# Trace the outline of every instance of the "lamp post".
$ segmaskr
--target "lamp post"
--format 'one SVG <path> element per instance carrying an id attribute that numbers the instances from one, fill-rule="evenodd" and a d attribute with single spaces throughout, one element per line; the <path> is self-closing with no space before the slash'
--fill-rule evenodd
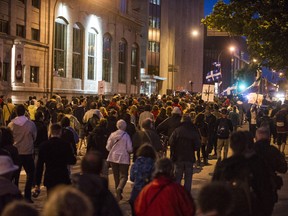
<path id="1" fill-rule="evenodd" d="M 218 54 L 217 58 L 217 62 L 220 66 L 219 65 L 220 69 L 219 67 L 221 74 L 222 72 L 222 68 L 221 70 L 222 66 L 220 60 L 220 58 L 222 54 L 226 49 L 222 49 L 220 53 Z M 233 56 L 231 59 L 231 80 L 235 79 L 234 78 L 233 62 Z M 229 46 L 229 48 L 228 48 L 231 54 L 235 51 L 236 47 L 235 49 L 235 46 Z"/>
<path id="2" fill-rule="evenodd" d="M 191 89 L 191 94 L 193 91 L 193 81 L 190 80 L 189 82 Z"/>

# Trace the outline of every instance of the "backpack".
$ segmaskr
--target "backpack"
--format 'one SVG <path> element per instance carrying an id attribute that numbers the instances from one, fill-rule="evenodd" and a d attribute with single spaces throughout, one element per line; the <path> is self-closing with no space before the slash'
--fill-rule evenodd
<path id="1" fill-rule="evenodd" d="M 276 114 L 276 126 L 278 127 L 282 127 L 286 126 L 286 112 L 280 111 Z"/>
<path id="2" fill-rule="evenodd" d="M 228 120 L 226 119 L 220 119 L 220 120 L 217 130 L 217 136 L 220 138 L 228 138 L 230 133 L 228 122 Z"/>

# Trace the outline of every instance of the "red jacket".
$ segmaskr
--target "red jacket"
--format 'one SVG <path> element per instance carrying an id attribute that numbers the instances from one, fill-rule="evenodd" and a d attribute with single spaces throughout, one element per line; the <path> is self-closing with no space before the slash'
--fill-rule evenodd
<path id="1" fill-rule="evenodd" d="M 150 183 L 142 189 L 136 200 L 134 204 L 135 212 L 137 216 L 148 216 L 152 215 L 163 216 L 191 216 L 195 215 L 195 205 L 193 199 L 189 193 L 184 189 L 184 187 L 168 178 L 163 176 L 156 178 Z"/>

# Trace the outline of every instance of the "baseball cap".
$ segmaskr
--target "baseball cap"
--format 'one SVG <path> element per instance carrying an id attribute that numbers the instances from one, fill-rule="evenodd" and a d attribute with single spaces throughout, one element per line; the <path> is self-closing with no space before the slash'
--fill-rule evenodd
<path id="1" fill-rule="evenodd" d="M 14 165 L 12 159 L 8 156 L 0 156 L 0 175 L 1 175 L 11 172 L 16 171 L 19 167 L 16 165 Z"/>

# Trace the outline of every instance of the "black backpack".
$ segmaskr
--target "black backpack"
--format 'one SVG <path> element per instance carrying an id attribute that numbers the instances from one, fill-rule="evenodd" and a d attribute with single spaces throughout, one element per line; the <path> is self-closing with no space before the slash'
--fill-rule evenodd
<path id="1" fill-rule="evenodd" d="M 100 120 L 100 119 L 97 114 L 93 114 L 93 116 L 89 119 L 88 120 L 86 124 L 84 125 L 84 129 L 87 136 L 96 126 L 97 126 Z"/>
<path id="2" fill-rule="evenodd" d="M 230 132 L 229 127 L 228 120 L 226 119 L 220 119 L 220 120 L 217 130 L 217 136 L 220 138 L 225 138 L 229 137 Z"/>

